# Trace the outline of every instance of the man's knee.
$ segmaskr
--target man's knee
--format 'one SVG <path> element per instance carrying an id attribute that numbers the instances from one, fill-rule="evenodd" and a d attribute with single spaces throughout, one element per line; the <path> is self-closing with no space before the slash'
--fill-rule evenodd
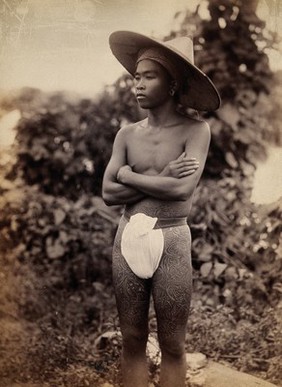
<path id="1" fill-rule="evenodd" d="M 140 329 L 131 327 L 128 329 L 124 329 L 122 333 L 123 344 L 123 348 L 129 351 L 133 354 L 140 351 L 145 350 L 148 338 L 148 329 Z"/>
<path id="2" fill-rule="evenodd" d="M 160 337 L 159 335 L 159 343 L 161 351 L 163 355 L 163 356 L 167 356 L 174 359 L 179 359 L 183 357 L 185 353 L 185 340 L 178 340 L 174 337 Z"/>

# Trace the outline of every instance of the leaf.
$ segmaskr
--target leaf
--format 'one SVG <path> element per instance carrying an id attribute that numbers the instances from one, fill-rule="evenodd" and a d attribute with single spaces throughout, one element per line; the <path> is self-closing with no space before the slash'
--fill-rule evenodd
<path id="1" fill-rule="evenodd" d="M 54 220 L 56 225 L 60 225 L 64 220 L 66 216 L 66 213 L 61 209 L 59 208 L 54 211 Z"/>
<path id="2" fill-rule="evenodd" d="M 224 272 L 228 265 L 224 263 L 215 262 L 213 271 L 216 278 L 217 278 Z"/>
<path id="3" fill-rule="evenodd" d="M 47 254 L 50 259 L 56 259 L 62 257 L 65 253 L 66 249 L 65 248 L 60 242 L 57 238 L 53 244 L 53 241 L 51 237 L 48 237 L 46 243 L 46 250 Z"/>
<path id="4" fill-rule="evenodd" d="M 251 164 L 244 161 L 245 160 L 240 160 L 240 165 L 243 172 L 245 176 L 249 177 L 253 176 L 255 169 L 254 165 Z"/>
<path id="5" fill-rule="evenodd" d="M 226 162 L 230 165 L 229 166 L 234 169 L 238 167 L 238 163 L 236 159 L 232 153 L 230 152 L 226 152 L 225 157 Z"/>
<path id="6" fill-rule="evenodd" d="M 200 251 L 197 253 L 199 254 L 198 257 L 200 261 L 206 262 L 211 260 L 211 255 L 214 249 L 213 246 L 212 246 L 207 243 L 204 244 L 204 245 L 200 247 Z"/>
<path id="7" fill-rule="evenodd" d="M 219 118 L 231 126 L 233 130 L 236 130 L 237 129 L 237 125 L 241 118 L 240 114 L 236 106 L 231 105 L 230 103 L 226 103 L 225 105 L 220 108 L 217 114 L 218 114 Z"/>
<path id="8" fill-rule="evenodd" d="M 200 272 L 203 277 L 207 277 L 210 273 L 213 265 L 212 262 L 205 262 L 205 263 L 201 265 Z"/>
<path id="9" fill-rule="evenodd" d="M 59 238 L 63 245 L 64 245 L 72 239 L 72 237 L 66 232 L 62 230 L 60 230 L 59 237 Z"/>

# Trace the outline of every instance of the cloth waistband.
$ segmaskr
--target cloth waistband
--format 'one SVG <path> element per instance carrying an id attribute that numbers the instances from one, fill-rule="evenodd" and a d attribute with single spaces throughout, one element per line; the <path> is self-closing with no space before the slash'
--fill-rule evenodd
<path id="1" fill-rule="evenodd" d="M 185 225 L 187 225 L 187 218 L 185 217 L 175 217 L 173 218 L 158 218 L 158 219 L 154 227 L 154 229 L 162 228 L 175 227 Z M 123 215 L 126 220 L 129 221 L 130 219 L 130 215 L 125 211 Z"/>

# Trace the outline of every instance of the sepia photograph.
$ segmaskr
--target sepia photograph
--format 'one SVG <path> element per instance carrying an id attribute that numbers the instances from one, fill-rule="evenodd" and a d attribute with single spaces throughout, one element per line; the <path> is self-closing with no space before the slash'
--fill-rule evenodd
<path id="1" fill-rule="evenodd" d="M 0 387 L 282 387 L 282 382 L 282 22 L 282 0 L 0 0 Z"/>

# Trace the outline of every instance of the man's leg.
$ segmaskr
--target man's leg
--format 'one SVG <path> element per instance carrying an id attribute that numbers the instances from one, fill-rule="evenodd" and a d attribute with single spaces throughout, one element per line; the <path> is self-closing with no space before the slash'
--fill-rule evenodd
<path id="1" fill-rule="evenodd" d="M 147 387 L 148 383 L 148 374 L 146 356 L 146 347 L 148 336 L 148 313 L 150 296 L 151 280 L 145 280 L 141 279 L 134 274 L 121 254 L 120 248 L 121 236 L 125 220 L 121 220 L 121 224 L 117 233 L 113 250 L 113 279 L 118 310 L 121 330 L 123 342 L 122 359 L 121 363 L 122 367 L 123 381 L 125 387 Z"/>
<path id="2" fill-rule="evenodd" d="M 189 227 L 183 226 L 166 229 L 163 229 L 165 242 L 163 257 L 157 270 L 153 278 L 153 294 L 158 326 L 158 337 L 162 355 L 160 381 L 161 387 L 185 387 L 186 366 L 185 343 L 186 327 L 188 318 L 192 289 L 191 243 Z"/>

